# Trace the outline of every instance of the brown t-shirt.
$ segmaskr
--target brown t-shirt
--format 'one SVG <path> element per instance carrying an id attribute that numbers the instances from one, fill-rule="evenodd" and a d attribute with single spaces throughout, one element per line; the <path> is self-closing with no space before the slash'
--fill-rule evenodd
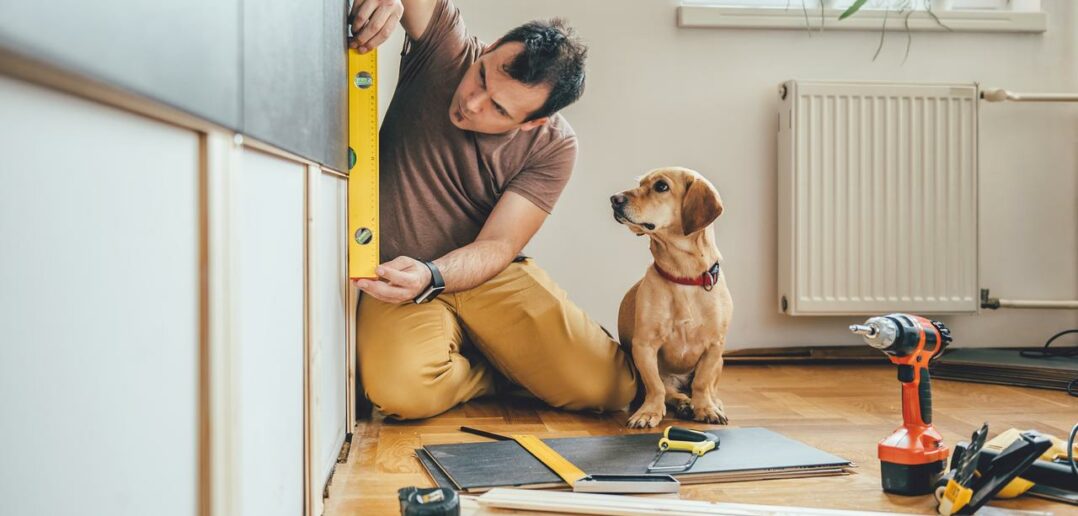
<path id="1" fill-rule="evenodd" d="M 460 130 L 451 123 L 449 112 L 450 101 L 464 73 L 481 55 L 483 44 L 467 34 L 458 9 L 448 0 L 440 0 L 421 39 L 406 41 L 402 55 L 398 84 L 380 130 L 380 202 L 381 252 L 383 262 L 402 255 L 428 261 L 473 242 L 502 194 L 508 190 L 519 194 L 549 214 L 570 177 L 578 148 L 575 133 L 561 115 L 553 115 L 547 124 L 530 131 L 515 131 L 497 136 Z"/>

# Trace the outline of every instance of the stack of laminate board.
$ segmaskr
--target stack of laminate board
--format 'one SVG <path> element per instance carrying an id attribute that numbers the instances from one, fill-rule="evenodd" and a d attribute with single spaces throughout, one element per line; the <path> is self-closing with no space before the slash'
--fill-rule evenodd
<path id="1" fill-rule="evenodd" d="M 1062 356 L 1031 358 L 1021 356 L 1021 350 L 1013 348 L 979 349 L 962 348 L 950 350 L 930 365 L 930 374 L 933 378 L 1062 390 L 1066 390 L 1068 383 L 1078 378 L 1078 356 L 1066 357 Z"/>
<path id="2" fill-rule="evenodd" d="M 847 460 L 762 428 L 708 429 L 720 438 L 719 448 L 700 457 L 690 471 L 672 474 L 684 484 L 743 481 L 847 474 L 852 464 Z M 493 441 L 489 442 L 431 445 L 416 450 L 417 457 L 437 485 L 475 494 L 498 487 L 555 488 L 568 487 L 559 477 L 514 441 Z M 624 434 L 605 436 L 545 439 L 545 443 L 588 474 L 643 474 L 656 454 L 660 434 Z M 661 459 L 659 466 L 681 464 L 689 459 L 689 452 L 668 452 Z"/>
<path id="3" fill-rule="evenodd" d="M 650 498 L 567 492 L 553 492 L 539 493 L 518 489 L 496 488 L 480 496 L 461 496 L 461 515 L 505 514 L 510 510 L 512 514 L 525 513 L 591 514 L 609 516 L 659 516 L 682 515 L 733 516 L 887 516 L 898 513 L 828 509 L 684 500 L 665 498 Z"/>

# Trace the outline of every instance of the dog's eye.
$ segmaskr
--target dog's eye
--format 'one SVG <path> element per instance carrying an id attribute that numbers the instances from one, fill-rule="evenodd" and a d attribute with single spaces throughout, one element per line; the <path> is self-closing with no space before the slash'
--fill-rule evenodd
<path id="1" fill-rule="evenodd" d="M 669 190 L 669 185 L 664 181 L 657 181 L 653 186 L 654 190 L 658 192 L 665 192 Z"/>

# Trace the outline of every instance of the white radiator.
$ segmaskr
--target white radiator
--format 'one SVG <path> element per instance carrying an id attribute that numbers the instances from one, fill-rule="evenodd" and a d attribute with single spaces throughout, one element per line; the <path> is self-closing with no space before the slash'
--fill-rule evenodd
<path id="1" fill-rule="evenodd" d="M 781 311 L 791 315 L 849 315 L 901 311 L 921 313 L 969 313 L 978 310 L 977 253 L 977 141 L 978 85 L 974 84 L 860 83 L 789 81 L 780 86 L 778 181 L 778 291 Z"/>

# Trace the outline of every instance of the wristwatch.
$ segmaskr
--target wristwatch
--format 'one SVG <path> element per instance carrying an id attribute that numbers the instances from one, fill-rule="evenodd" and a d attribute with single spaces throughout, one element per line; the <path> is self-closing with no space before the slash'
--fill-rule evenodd
<path id="1" fill-rule="evenodd" d="M 414 304 L 419 304 L 429 302 L 436 298 L 445 288 L 445 282 L 437 266 L 432 262 L 423 262 L 431 273 L 431 281 L 427 288 L 414 299 Z"/>

